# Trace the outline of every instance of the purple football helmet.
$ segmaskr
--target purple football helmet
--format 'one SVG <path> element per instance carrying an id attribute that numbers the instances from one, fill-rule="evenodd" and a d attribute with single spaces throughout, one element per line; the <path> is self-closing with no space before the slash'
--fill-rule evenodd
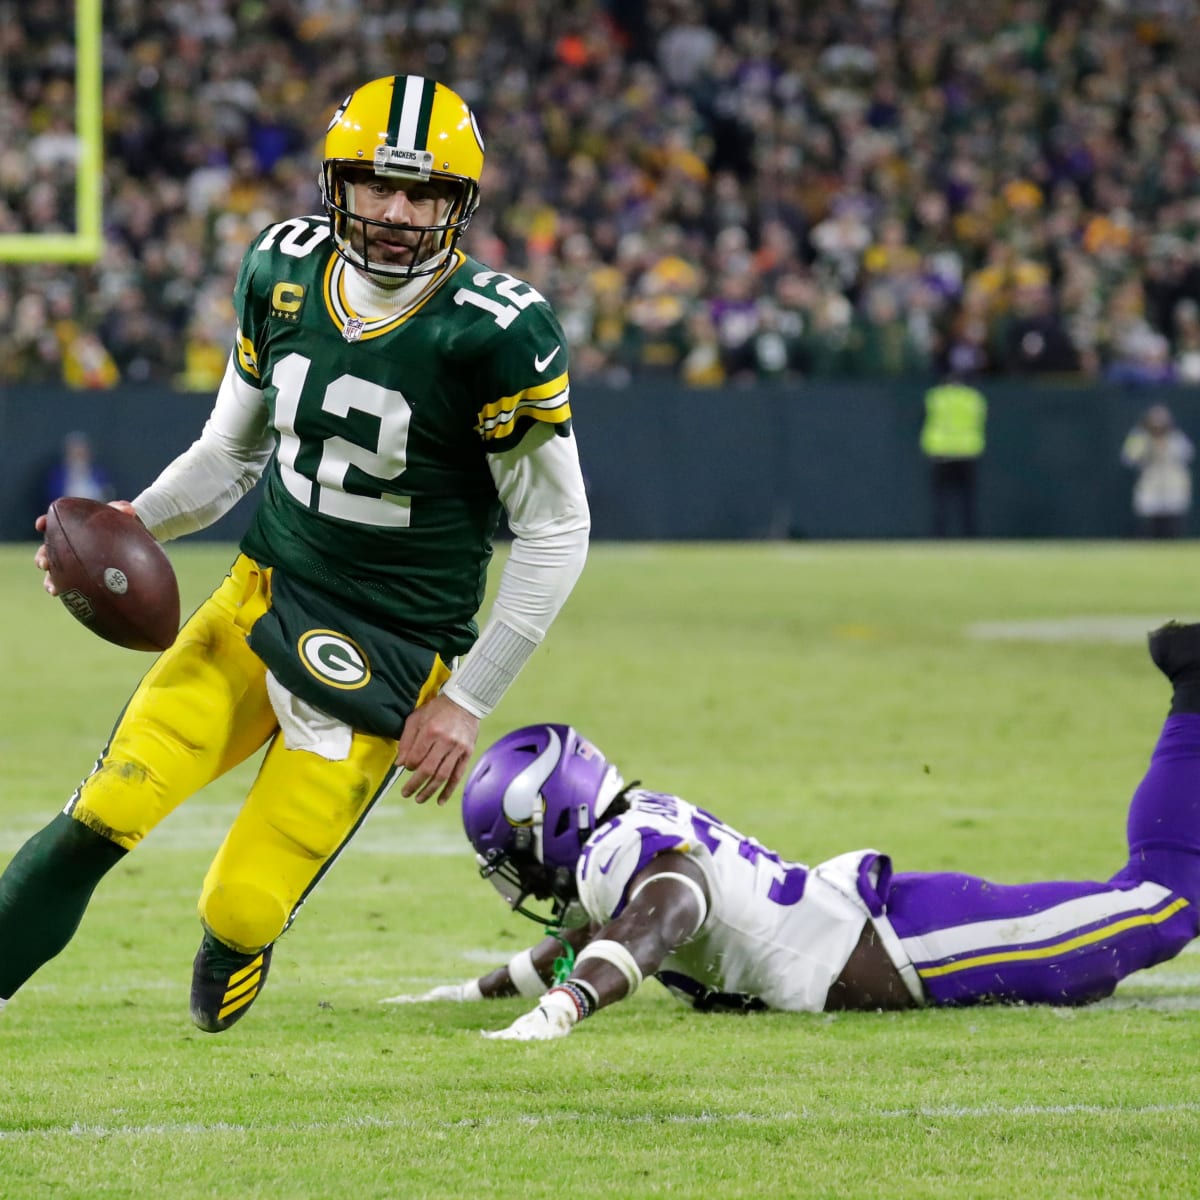
<path id="1" fill-rule="evenodd" d="M 560 925 L 576 894 L 574 872 L 582 847 L 625 783 L 618 771 L 593 744 L 568 725 L 543 724 L 523 727 L 502 737 L 484 752 L 464 785 L 462 808 L 465 831 L 477 854 L 482 876 L 489 879 L 514 910 L 545 924 Z M 524 902 L 529 895 L 554 902 L 550 918 L 524 908 Z"/>

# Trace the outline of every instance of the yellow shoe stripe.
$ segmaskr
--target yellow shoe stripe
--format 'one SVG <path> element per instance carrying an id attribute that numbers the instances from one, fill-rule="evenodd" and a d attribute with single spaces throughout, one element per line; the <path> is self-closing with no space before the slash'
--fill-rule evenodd
<path id="1" fill-rule="evenodd" d="M 229 986 L 233 986 L 249 974 L 256 971 L 262 966 L 263 957 L 261 953 L 254 960 L 241 969 L 233 973 L 229 979 Z"/>
<path id="2" fill-rule="evenodd" d="M 231 1013 L 235 1012 L 249 1004 L 255 998 L 258 989 L 256 988 L 246 994 L 221 1008 L 218 1013 L 218 1020 L 222 1020 Z"/>
<path id="3" fill-rule="evenodd" d="M 249 991 L 257 991 L 261 981 L 261 972 L 235 987 L 228 987 L 222 999 L 222 1003 L 228 1003 Z"/>

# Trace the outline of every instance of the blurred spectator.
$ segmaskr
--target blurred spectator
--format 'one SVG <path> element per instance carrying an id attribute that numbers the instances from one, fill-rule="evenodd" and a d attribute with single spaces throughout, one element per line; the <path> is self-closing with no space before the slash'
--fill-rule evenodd
<path id="1" fill-rule="evenodd" d="M 1193 385 L 1200 384 L 1200 308 L 1195 301 L 1189 299 L 1181 302 L 1175 309 L 1176 349 L 1174 362 L 1175 376 L 1179 382 Z"/>
<path id="2" fill-rule="evenodd" d="M 208 390 L 232 313 L 207 297 L 229 297 L 241 247 L 274 217 L 317 208 L 314 148 L 294 114 L 332 109 L 362 73 L 432 73 L 459 88 L 480 114 L 488 144 L 487 207 L 464 243 L 490 262 L 522 270 L 563 312 L 578 374 L 618 381 L 643 371 L 711 381 L 687 362 L 706 359 L 714 325 L 725 378 L 917 374 L 953 361 L 978 373 L 1064 374 L 1152 384 L 1197 381 L 1200 343 L 1193 311 L 1200 302 L 1200 77 L 1194 0 L 1143 5 L 1005 0 L 967 12 L 952 0 L 833 0 L 816 6 L 769 0 L 742 7 L 725 0 L 578 0 L 490 0 L 474 5 L 395 6 L 381 0 L 167 3 L 162 0 L 122 0 L 106 7 L 104 36 L 105 256 L 98 265 L 0 264 L 0 381 L 171 381 Z M 73 227 L 76 161 L 71 0 L 0 1 L 0 122 L 0 232 L 67 232 Z M 108 357 L 116 370 L 81 365 Z"/>
<path id="3" fill-rule="evenodd" d="M 1137 472 L 1132 499 L 1133 510 L 1143 535 L 1155 538 L 1177 537 L 1183 533 L 1192 498 L 1191 464 L 1194 456 L 1193 442 L 1176 427 L 1172 413 L 1166 405 L 1156 403 L 1146 410 L 1138 424 L 1127 436 L 1121 450 L 1121 462 Z"/>
<path id="4" fill-rule="evenodd" d="M 106 502 L 114 498 L 115 492 L 112 480 L 107 470 L 95 460 L 91 438 L 83 431 L 73 431 L 66 435 L 63 442 L 61 461 L 52 468 L 47 478 L 46 491 L 46 505 L 62 496 L 78 497 Z"/>
<path id="5" fill-rule="evenodd" d="M 1003 363 L 1007 372 L 1014 374 L 1065 374 L 1078 370 L 1079 356 L 1061 316 L 1055 309 L 1053 293 L 1048 281 L 1038 277 L 1041 273 L 1028 269 L 1029 278 L 1017 282 L 1014 289 L 1011 315 L 999 325 L 1003 332 Z"/>
<path id="6" fill-rule="evenodd" d="M 726 380 L 722 351 L 716 327 L 707 310 L 702 308 L 694 311 L 689 319 L 688 328 L 690 347 L 683 362 L 681 377 L 690 387 L 714 387 L 722 385 Z"/>

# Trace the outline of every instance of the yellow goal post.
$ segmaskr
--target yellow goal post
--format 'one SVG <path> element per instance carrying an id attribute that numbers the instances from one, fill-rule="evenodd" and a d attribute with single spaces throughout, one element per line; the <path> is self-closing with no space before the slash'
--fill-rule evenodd
<path id="1" fill-rule="evenodd" d="M 102 216 L 103 134 L 102 119 L 102 49 L 101 0 L 75 0 L 75 126 L 80 148 L 76 178 L 76 219 L 74 233 L 46 233 L 27 232 L 0 234 L 0 262 L 21 263 L 81 263 L 98 261 L 103 251 Z"/>

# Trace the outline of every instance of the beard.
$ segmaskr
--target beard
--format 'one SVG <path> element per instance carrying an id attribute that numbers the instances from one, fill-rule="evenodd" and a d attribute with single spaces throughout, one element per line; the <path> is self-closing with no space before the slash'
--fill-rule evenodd
<path id="1" fill-rule="evenodd" d="M 437 253 L 439 237 L 437 233 L 396 230 L 367 225 L 357 221 L 352 246 L 368 271 L 386 268 L 391 272 L 406 271 L 425 262 Z"/>

